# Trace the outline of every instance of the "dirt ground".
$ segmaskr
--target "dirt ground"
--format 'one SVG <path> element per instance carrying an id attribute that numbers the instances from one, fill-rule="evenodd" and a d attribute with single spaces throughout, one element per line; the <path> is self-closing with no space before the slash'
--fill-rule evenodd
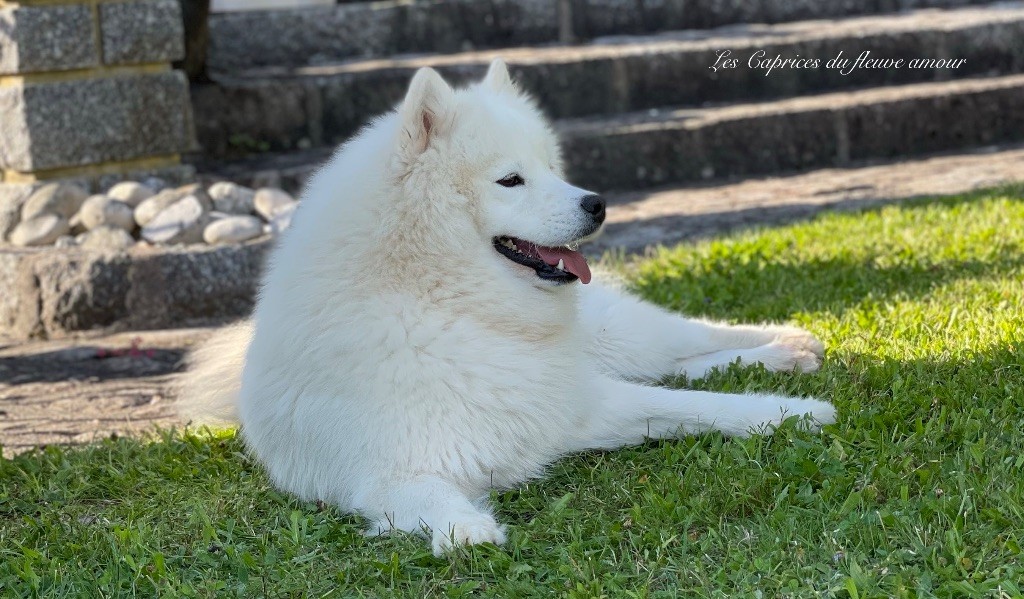
<path id="1" fill-rule="evenodd" d="M 140 434 L 161 427 L 182 424 L 173 407 L 175 375 L 182 369 L 182 360 L 189 348 L 214 330 L 214 328 L 132 332 L 109 335 L 86 335 L 61 340 L 0 344 L 0 442 L 6 457 L 40 445 L 85 443 L 112 435 Z"/>
<path id="2" fill-rule="evenodd" d="M 63 340 L 16 342 L 0 338 L 0 444 L 6 457 L 45 444 L 78 444 L 113 435 L 131 435 L 182 423 L 174 412 L 175 380 L 187 350 L 215 329 L 209 328 L 83 335 Z M 850 209 L 925 195 L 957 193 L 1024 179 L 1024 147 L 983 150 L 973 154 L 942 157 L 852 169 L 833 169 L 798 175 L 660 191 L 611 196 L 607 232 L 587 250 L 594 255 L 614 246 L 636 253 L 651 244 L 669 243 L 716 234 L 742 226 L 783 223 L 806 218 L 823 210 Z"/>

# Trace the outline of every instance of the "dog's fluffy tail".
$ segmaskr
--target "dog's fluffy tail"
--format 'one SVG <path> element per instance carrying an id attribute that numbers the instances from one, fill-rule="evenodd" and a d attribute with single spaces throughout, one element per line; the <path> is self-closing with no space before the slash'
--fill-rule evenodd
<path id="1" fill-rule="evenodd" d="M 193 424 L 225 425 L 238 422 L 237 404 L 245 355 L 252 337 L 253 328 L 250 321 L 243 321 L 228 326 L 218 331 L 190 352 L 186 361 L 187 369 L 179 381 L 176 406 L 179 415 Z"/>

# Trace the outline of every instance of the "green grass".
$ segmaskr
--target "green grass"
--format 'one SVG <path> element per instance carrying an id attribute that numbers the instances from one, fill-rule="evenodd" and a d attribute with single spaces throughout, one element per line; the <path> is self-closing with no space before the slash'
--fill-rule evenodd
<path id="1" fill-rule="evenodd" d="M 809 375 L 771 374 L 758 367 L 734 367 L 691 385 L 714 390 L 766 390 L 831 398 L 839 408 L 840 421 L 817 436 L 785 427 L 774 436 L 731 441 L 714 434 L 565 459 L 545 479 L 493 497 L 511 535 L 506 548 L 476 547 L 436 560 L 423 540 L 407 537 L 362 539 L 359 519 L 275 492 L 232 432 L 208 436 L 170 434 L 152 443 L 120 439 L 73 451 L 53 448 L 0 462 L 0 596 L 346 597 L 350 596 L 793 597 L 1020 597 L 1024 584 L 1024 312 L 1024 189 L 1014 188 L 848 214 L 827 215 L 808 222 L 659 252 L 627 270 L 639 294 L 674 309 L 733 321 L 790 320 L 818 333 L 830 349 L 822 371 Z"/>

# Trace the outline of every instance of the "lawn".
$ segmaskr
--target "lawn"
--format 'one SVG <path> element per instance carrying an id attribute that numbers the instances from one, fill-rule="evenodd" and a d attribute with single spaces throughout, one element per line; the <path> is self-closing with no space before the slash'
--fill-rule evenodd
<path id="1" fill-rule="evenodd" d="M 771 374 L 758 367 L 738 367 L 686 384 L 715 391 L 762 390 L 830 398 L 839 408 L 839 421 L 816 436 L 785 426 L 774 436 L 731 441 L 713 433 L 613 452 L 576 455 L 555 465 L 546 479 L 492 497 L 510 533 L 506 547 L 476 546 L 436 560 L 424 541 L 409 537 L 362 538 L 358 519 L 326 506 L 300 502 L 274 490 L 233 433 L 166 434 L 150 443 L 121 439 L 79 449 L 47 449 L 0 462 L 0 596 L 399 597 L 447 596 L 692 597 L 756 596 L 761 597 L 1021 597 L 1024 581 L 1024 187 L 841 214 L 667 250 L 623 267 L 639 294 L 675 310 L 733 321 L 790 321 L 818 333 L 829 349 L 822 371 L 810 375 Z"/>

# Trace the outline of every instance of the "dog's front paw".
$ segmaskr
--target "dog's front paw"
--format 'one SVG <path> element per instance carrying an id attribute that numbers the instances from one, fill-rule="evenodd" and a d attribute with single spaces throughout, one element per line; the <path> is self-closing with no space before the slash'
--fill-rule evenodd
<path id="1" fill-rule="evenodd" d="M 793 416 L 801 416 L 801 427 L 811 431 L 818 432 L 822 426 L 835 423 L 837 414 L 835 407 L 831 403 L 811 398 L 788 398 L 782 402 L 781 409 L 783 419 Z"/>
<path id="2" fill-rule="evenodd" d="M 761 348 L 759 359 L 767 369 L 774 371 L 789 371 L 814 372 L 820 368 L 824 354 L 824 345 L 811 333 L 802 329 L 787 327 L 780 327 L 772 341 Z"/>
<path id="3" fill-rule="evenodd" d="M 503 528 L 491 516 L 479 516 L 452 523 L 447 530 L 438 529 L 432 530 L 432 546 L 434 555 L 439 557 L 456 546 L 464 546 L 488 542 L 500 545 L 504 543 L 506 538 Z"/>
<path id="4" fill-rule="evenodd" d="M 750 412 L 751 424 L 749 434 L 769 434 L 786 420 L 794 416 L 800 419 L 796 426 L 800 429 L 815 432 L 820 431 L 821 427 L 835 422 L 837 413 L 835 407 L 827 402 L 811 398 L 805 398 L 770 396 L 760 398 L 759 406 Z"/>

